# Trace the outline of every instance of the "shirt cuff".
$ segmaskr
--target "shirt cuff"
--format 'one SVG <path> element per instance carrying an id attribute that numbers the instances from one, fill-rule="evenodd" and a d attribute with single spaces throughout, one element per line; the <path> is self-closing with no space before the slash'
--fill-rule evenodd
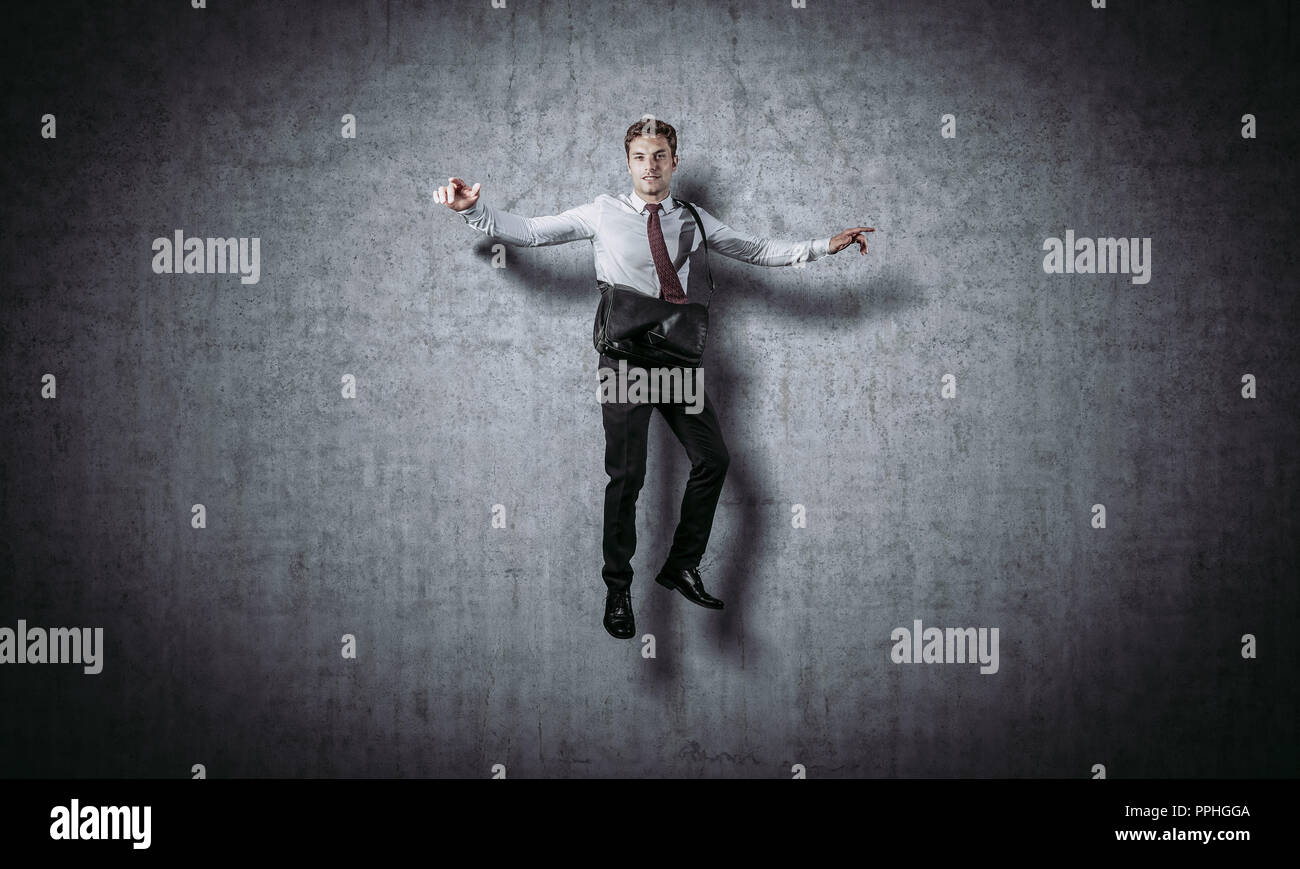
<path id="1" fill-rule="evenodd" d="M 813 242 L 812 247 L 812 251 L 815 259 L 829 255 L 829 251 L 831 239 L 829 237 L 824 239 L 820 239 Z"/>
<path id="2" fill-rule="evenodd" d="M 483 207 L 483 201 L 481 197 L 470 208 L 463 211 L 457 212 L 467 221 L 481 216 Z"/>

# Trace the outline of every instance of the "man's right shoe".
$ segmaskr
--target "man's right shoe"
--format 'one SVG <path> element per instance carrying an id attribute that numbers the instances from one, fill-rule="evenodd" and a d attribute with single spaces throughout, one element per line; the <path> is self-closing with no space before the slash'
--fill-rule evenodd
<path id="1" fill-rule="evenodd" d="M 624 639 L 633 637 L 636 631 L 634 618 L 629 591 L 616 591 L 612 590 L 607 592 L 604 622 L 605 629 L 615 638 Z"/>

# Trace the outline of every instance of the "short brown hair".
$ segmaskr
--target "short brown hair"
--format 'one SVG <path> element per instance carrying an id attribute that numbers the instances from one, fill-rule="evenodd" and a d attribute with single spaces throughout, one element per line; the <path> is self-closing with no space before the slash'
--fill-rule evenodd
<path id="1" fill-rule="evenodd" d="M 625 154 L 630 161 L 630 143 L 638 137 L 663 137 L 667 139 L 670 149 L 670 156 L 676 156 L 677 140 L 677 133 L 673 126 L 651 115 L 643 115 L 641 119 L 629 126 L 625 136 Z"/>

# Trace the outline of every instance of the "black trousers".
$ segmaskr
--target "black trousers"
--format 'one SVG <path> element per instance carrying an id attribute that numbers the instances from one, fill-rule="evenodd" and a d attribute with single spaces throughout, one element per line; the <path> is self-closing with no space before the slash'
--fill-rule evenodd
<path id="1" fill-rule="evenodd" d="M 705 389 L 703 407 L 699 413 L 686 413 L 689 405 L 661 400 L 657 403 L 601 403 L 605 442 L 605 468 L 609 479 L 605 492 L 603 546 L 604 564 L 602 575 L 609 590 L 627 590 L 634 576 L 630 563 L 636 547 L 635 515 L 637 498 L 645 480 L 649 423 L 653 412 L 658 409 L 687 453 L 691 467 L 670 552 L 664 563 L 664 567 L 698 567 L 710 537 L 713 519 L 730 459 L 713 405 Z M 599 365 L 617 371 L 620 362 L 601 353 Z"/>

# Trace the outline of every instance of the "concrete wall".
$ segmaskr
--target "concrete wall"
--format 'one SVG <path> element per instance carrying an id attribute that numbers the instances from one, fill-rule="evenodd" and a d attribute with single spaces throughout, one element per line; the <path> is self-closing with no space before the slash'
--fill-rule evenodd
<path id="1" fill-rule="evenodd" d="M 1109 777 L 1296 776 L 1297 545 L 1296 21 L 1290 4 L 937 2 L 550 2 L 376 2 L 23 6 L 10 14 L 4 133 L 3 460 L 0 465 L 0 626 L 103 626 L 103 667 L 0 666 L 0 775 L 187 778 L 197 762 L 212 776 L 484 777 L 500 762 L 510 777 L 787 777 L 798 763 L 813 777 L 1090 777 L 1099 763 Z M 639 634 L 654 634 L 656 658 L 604 633 L 600 542 L 604 449 L 590 329 L 597 298 L 589 244 L 506 250 L 507 269 L 492 268 L 492 243 L 431 197 L 452 174 L 483 185 L 484 202 L 527 216 L 550 214 L 629 187 L 621 133 L 646 112 L 677 126 L 681 161 L 672 189 L 735 227 L 767 238 L 810 239 L 862 224 L 877 227 L 868 256 L 850 250 L 796 270 L 713 259 L 717 293 L 705 376 L 733 457 L 702 576 L 727 609 L 707 612 L 652 583 L 668 545 L 689 463 L 661 419 L 654 421 L 633 592 Z M 1075 235 L 1151 238 L 1151 276 L 1044 273 L 1043 241 Z M 154 273 L 152 241 L 185 235 L 260 238 L 260 276 Z M 891 631 L 923 626 L 998 628 L 999 666 L 893 663 Z M 340 136 L 343 114 L 356 115 L 356 138 Z M 43 114 L 56 115 L 56 138 L 41 137 Z"/>

